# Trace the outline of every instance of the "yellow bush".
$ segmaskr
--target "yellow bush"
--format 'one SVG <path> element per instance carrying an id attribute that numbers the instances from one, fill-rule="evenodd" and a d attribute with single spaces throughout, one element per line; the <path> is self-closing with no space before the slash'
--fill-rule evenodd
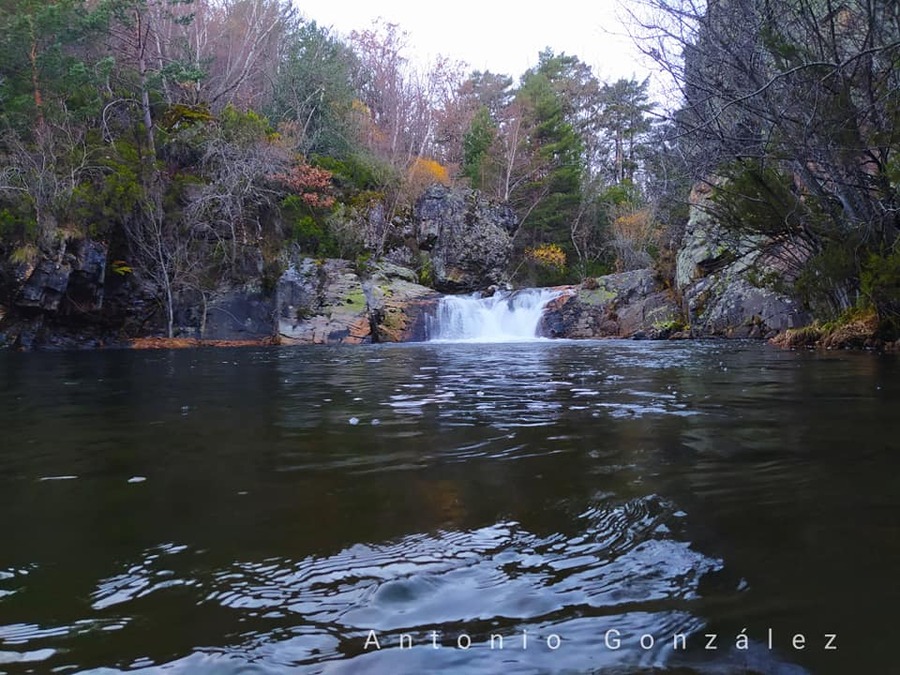
<path id="1" fill-rule="evenodd" d="M 549 244 L 542 244 L 536 247 L 526 249 L 526 258 L 541 266 L 555 269 L 560 271 L 566 268 L 566 254 L 558 244 L 551 243 Z"/>
<path id="2" fill-rule="evenodd" d="M 446 168 L 438 162 L 432 159 L 419 157 L 413 163 L 409 170 L 409 182 L 413 185 L 426 185 L 435 183 L 439 183 L 445 185 L 449 185 L 450 181 L 448 172 Z"/>

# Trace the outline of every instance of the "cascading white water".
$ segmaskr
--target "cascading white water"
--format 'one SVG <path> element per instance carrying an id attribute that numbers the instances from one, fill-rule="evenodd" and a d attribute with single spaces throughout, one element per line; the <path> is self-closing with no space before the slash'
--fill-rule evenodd
<path id="1" fill-rule="evenodd" d="M 428 339 L 434 341 L 502 342 L 530 340 L 537 339 L 537 334 L 544 309 L 549 302 L 561 294 L 558 290 L 536 288 L 513 291 L 498 291 L 489 297 L 483 297 L 479 294 L 460 296 L 447 296 L 441 299 L 427 325 Z"/>

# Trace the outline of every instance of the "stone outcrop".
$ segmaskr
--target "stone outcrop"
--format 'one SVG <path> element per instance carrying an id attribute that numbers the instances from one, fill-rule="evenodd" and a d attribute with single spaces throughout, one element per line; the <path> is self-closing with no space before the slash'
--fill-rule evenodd
<path id="1" fill-rule="evenodd" d="M 704 207 L 709 195 L 707 190 L 695 189 L 691 196 L 690 216 L 683 241 L 676 258 L 676 288 L 682 297 L 685 319 L 695 336 L 754 337 L 770 337 L 789 328 L 805 325 L 811 318 L 797 301 L 761 282 L 751 283 L 755 280 L 785 279 L 784 270 L 771 253 L 771 243 L 765 237 L 739 237 L 725 230 Z"/>
<path id="2" fill-rule="evenodd" d="M 289 344 L 319 344 L 342 343 L 356 344 L 385 341 L 404 341 L 419 338 L 424 331 L 424 311 L 437 297 L 434 291 L 414 283 L 415 275 L 410 270 L 389 264 L 376 266 L 363 279 L 350 262 L 342 260 L 315 260 L 307 258 L 295 261 L 281 276 L 276 287 L 276 331 L 282 342 Z"/>
<path id="3" fill-rule="evenodd" d="M 14 299 L 14 306 L 21 309 L 31 309 L 54 313 L 92 312 L 100 310 L 103 304 L 107 251 L 105 244 L 87 239 L 78 239 L 67 243 L 63 254 L 54 259 L 41 258 L 28 275 L 18 295 Z"/>
<path id="4" fill-rule="evenodd" d="M 175 315 L 176 333 L 183 336 L 190 336 L 201 340 L 228 341 L 262 340 L 274 336 L 274 324 L 275 302 L 271 293 L 266 293 L 259 282 L 251 282 L 243 285 L 220 287 L 204 301 L 195 293 L 182 294 L 179 298 Z"/>
<path id="5" fill-rule="evenodd" d="M 270 287 L 263 287 L 261 257 L 257 268 L 246 272 L 247 283 L 221 286 L 213 293 L 183 290 L 176 299 L 175 324 L 177 338 L 232 341 L 277 340 L 287 343 L 362 343 L 424 339 L 424 319 L 439 293 L 418 283 L 424 277 L 442 292 L 483 291 L 504 281 L 512 249 L 512 237 L 517 225 L 514 212 L 474 191 L 435 185 L 425 191 L 410 215 L 389 223 L 381 209 L 381 229 L 392 236 L 386 257 L 416 268 L 384 262 L 362 268 L 347 260 L 317 260 L 294 254 Z M 714 220 L 704 206 L 709 194 L 698 189 L 693 192 L 689 223 L 677 256 L 674 288 L 664 288 L 650 269 L 603 276 L 572 288 L 551 303 L 543 322 L 543 335 L 568 338 L 705 336 L 766 337 L 809 323 L 810 318 L 797 302 L 759 281 L 785 278 L 766 238 L 734 236 Z M 87 239 L 71 239 L 52 255 L 47 252 L 33 262 L 0 267 L 0 341 L 23 348 L 89 348 L 128 343 L 131 338 L 161 335 L 164 331 L 156 289 L 130 272 L 107 268 L 109 254 L 105 244 Z"/>
<path id="6" fill-rule="evenodd" d="M 418 284 L 415 271 L 387 263 L 369 266 L 361 275 L 351 262 L 343 260 L 317 260 L 296 256 L 271 289 L 265 289 L 261 278 L 237 285 L 225 284 L 204 294 L 187 289 L 175 296 L 175 339 L 244 343 L 279 341 L 286 343 L 359 343 L 424 339 L 424 313 L 437 299 L 438 293 Z M 0 300 L 0 344 L 22 349 L 73 349 L 128 346 L 136 339 L 164 335 L 164 317 L 151 287 L 141 283 L 131 272 L 116 274 L 107 271 L 107 246 L 87 239 L 69 241 L 64 251 L 53 259 L 43 257 L 30 266 L 4 269 L 4 293 Z"/>
<path id="7" fill-rule="evenodd" d="M 413 210 L 413 231 L 416 246 L 435 288 L 443 292 L 469 292 L 483 289 L 500 282 L 504 277 L 512 251 L 512 236 L 518 224 L 515 214 L 509 207 L 495 202 L 476 191 L 464 189 L 451 189 L 438 184 L 427 189 Z"/>
<path id="8" fill-rule="evenodd" d="M 105 327 L 103 314 L 105 309 L 107 248 L 105 244 L 88 239 L 71 239 L 61 243 L 60 248 L 51 255 L 40 255 L 33 263 L 23 262 L 10 265 L 3 276 L 7 306 L 0 314 L 0 345 L 7 344 L 24 349 L 46 348 L 51 349 L 96 348 L 109 342 L 109 333 Z"/>
<path id="9" fill-rule="evenodd" d="M 668 337 L 681 327 L 679 309 L 670 292 L 663 288 L 651 270 L 638 270 L 601 277 L 572 288 L 550 303 L 545 313 L 542 325 L 542 333 L 549 337 L 580 338 L 635 337 L 658 338 Z"/>

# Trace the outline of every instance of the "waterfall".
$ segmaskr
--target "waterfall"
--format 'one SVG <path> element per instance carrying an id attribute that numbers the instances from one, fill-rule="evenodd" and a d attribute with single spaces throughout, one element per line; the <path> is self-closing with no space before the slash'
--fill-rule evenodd
<path id="1" fill-rule="evenodd" d="M 558 290 L 536 288 L 513 291 L 498 291 L 489 297 L 483 297 L 479 294 L 460 296 L 446 296 L 440 300 L 433 316 L 429 318 L 427 325 L 428 340 L 447 341 L 497 342 L 532 340 L 536 339 L 542 315 L 547 304 L 562 293 Z"/>

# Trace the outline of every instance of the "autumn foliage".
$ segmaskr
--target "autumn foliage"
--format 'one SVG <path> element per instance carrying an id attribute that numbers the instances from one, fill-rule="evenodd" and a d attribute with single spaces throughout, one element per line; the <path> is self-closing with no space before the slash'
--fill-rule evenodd
<path id="1" fill-rule="evenodd" d="M 275 180 L 295 194 L 307 205 L 313 208 L 327 209 L 335 205 L 335 198 L 332 193 L 334 188 L 332 180 L 333 174 L 328 170 L 312 166 L 302 160 L 293 166 L 290 172 L 286 174 L 278 174 L 274 176 Z"/>
<path id="2" fill-rule="evenodd" d="M 543 267 L 551 268 L 560 271 L 564 270 L 566 266 L 566 254 L 558 244 L 548 243 L 531 248 L 526 249 L 526 255 L 527 259 Z"/>
<path id="3" fill-rule="evenodd" d="M 616 254 L 616 271 L 625 271 L 642 268 L 652 264 L 652 257 L 651 252 L 657 249 L 661 242 L 662 232 L 660 225 L 656 222 L 650 209 L 645 207 L 623 213 L 614 218 L 611 228 L 613 248 Z"/>
<path id="4" fill-rule="evenodd" d="M 439 183 L 445 185 L 450 185 L 450 179 L 447 169 L 440 163 L 432 159 L 418 157 L 414 162 L 409 170 L 409 179 L 411 183 L 418 184 L 430 184 Z"/>
<path id="5" fill-rule="evenodd" d="M 402 198 L 409 203 L 413 202 L 430 186 L 437 183 L 449 186 L 451 181 L 447 168 L 435 160 L 427 158 L 420 157 L 415 159 L 407 171 L 403 185 Z"/>

